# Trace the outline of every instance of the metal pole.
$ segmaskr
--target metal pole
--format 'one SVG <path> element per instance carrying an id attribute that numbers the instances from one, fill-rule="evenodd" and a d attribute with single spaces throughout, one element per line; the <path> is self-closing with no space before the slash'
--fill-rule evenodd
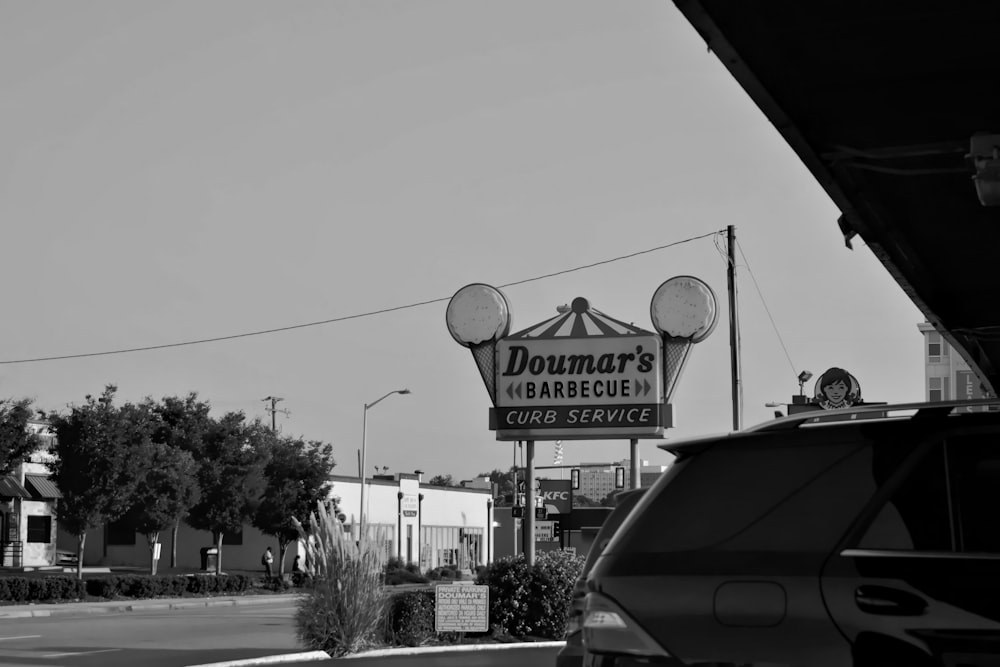
<path id="1" fill-rule="evenodd" d="M 513 454 L 512 476 L 513 482 L 512 504 L 511 513 L 511 520 L 513 531 L 513 539 L 512 556 L 516 556 L 518 552 L 518 530 L 517 519 L 513 515 L 513 507 L 519 506 L 519 490 L 517 484 L 517 456 L 518 442 L 514 442 L 512 450 Z"/>
<path id="2" fill-rule="evenodd" d="M 630 489 L 637 489 L 640 485 L 640 472 L 638 439 L 635 438 L 630 440 L 630 455 L 631 459 L 630 470 Z"/>
<path id="3" fill-rule="evenodd" d="M 525 546 L 526 560 L 529 565 L 533 565 L 535 561 L 535 500 L 534 477 L 535 473 L 534 468 L 534 450 L 535 440 L 526 440 L 527 450 L 527 477 L 525 485 L 526 491 L 526 503 L 527 507 L 526 518 L 527 525 L 525 539 Z"/>
<path id="4" fill-rule="evenodd" d="M 727 227 L 728 257 L 728 267 L 727 271 L 729 303 L 732 387 L 733 430 L 740 430 L 742 421 L 742 399 L 740 347 L 737 300 L 737 288 L 735 270 L 736 263 L 735 250 L 735 228 L 732 224 Z"/>
<path id="5" fill-rule="evenodd" d="M 360 485 L 361 483 L 359 531 L 358 540 L 361 540 L 365 529 L 365 503 L 366 447 L 367 413 L 369 405 L 365 403 L 364 407 L 363 426 L 363 434 L 361 456 Z"/>

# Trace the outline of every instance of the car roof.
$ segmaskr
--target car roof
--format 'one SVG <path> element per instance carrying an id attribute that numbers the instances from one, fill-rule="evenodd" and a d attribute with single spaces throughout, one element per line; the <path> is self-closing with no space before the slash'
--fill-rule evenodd
<path id="1" fill-rule="evenodd" d="M 971 414 L 996 413 L 996 419 L 1000 424 L 1000 399 L 977 399 L 969 400 L 890 404 L 867 404 L 836 410 L 809 410 L 767 421 L 740 431 L 680 439 L 658 445 L 658 447 L 679 456 L 696 453 L 723 440 L 738 440 L 762 434 L 785 432 L 802 428 L 821 428 L 851 426 L 860 423 L 924 420 L 937 420 Z"/>

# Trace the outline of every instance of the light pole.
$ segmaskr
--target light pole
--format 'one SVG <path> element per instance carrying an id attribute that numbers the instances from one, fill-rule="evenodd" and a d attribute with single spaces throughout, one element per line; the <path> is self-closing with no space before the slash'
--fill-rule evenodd
<path id="1" fill-rule="evenodd" d="M 361 481 L 360 508 L 359 533 L 359 542 L 365 534 L 365 508 L 366 446 L 367 414 L 368 410 L 386 398 L 394 394 L 409 394 L 411 390 L 405 389 L 394 390 L 389 392 L 372 402 L 364 404 L 363 437 L 361 457 L 360 483 Z"/>

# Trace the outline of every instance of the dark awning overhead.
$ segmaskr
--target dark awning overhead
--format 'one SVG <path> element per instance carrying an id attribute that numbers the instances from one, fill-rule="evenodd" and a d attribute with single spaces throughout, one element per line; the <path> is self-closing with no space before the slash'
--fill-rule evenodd
<path id="1" fill-rule="evenodd" d="M 0 476 L 0 498 L 31 498 L 29 492 L 20 484 L 16 478 L 10 475 Z"/>
<path id="2" fill-rule="evenodd" d="M 54 483 L 47 477 L 43 475 L 36 475 L 26 474 L 25 477 L 26 486 L 31 490 L 33 499 L 48 499 L 61 498 L 62 495 Z"/>
<path id="3" fill-rule="evenodd" d="M 995 53 L 1000 26 L 1000 2 L 985 0 L 962 2 L 903 0 L 674 0 L 678 8 L 777 129 L 843 213 L 838 223 L 848 244 L 853 234 L 859 236 L 928 319 L 979 373 L 980 378 L 997 393 L 1000 381 L 1000 273 L 997 269 L 1000 244 L 1000 206 L 983 206 L 975 186 L 976 161 L 970 158 L 972 136 L 983 133 L 1000 135 L 1000 60 Z"/>

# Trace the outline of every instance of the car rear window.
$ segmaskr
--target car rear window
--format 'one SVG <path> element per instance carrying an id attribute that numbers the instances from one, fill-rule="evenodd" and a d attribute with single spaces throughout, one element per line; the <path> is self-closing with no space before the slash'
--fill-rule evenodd
<path id="1" fill-rule="evenodd" d="M 825 548 L 837 540 L 877 488 L 871 474 L 872 464 L 869 444 L 856 438 L 858 432 L 852 429 L 855 439 L 832 440 L 818 433 L 809 438 L 763 436 L 755 439 L 726 440 L 680 462 L 653 486 L 607 548 L 607 552 L 656 553 L 714 548 L 768 551 Z"/>

